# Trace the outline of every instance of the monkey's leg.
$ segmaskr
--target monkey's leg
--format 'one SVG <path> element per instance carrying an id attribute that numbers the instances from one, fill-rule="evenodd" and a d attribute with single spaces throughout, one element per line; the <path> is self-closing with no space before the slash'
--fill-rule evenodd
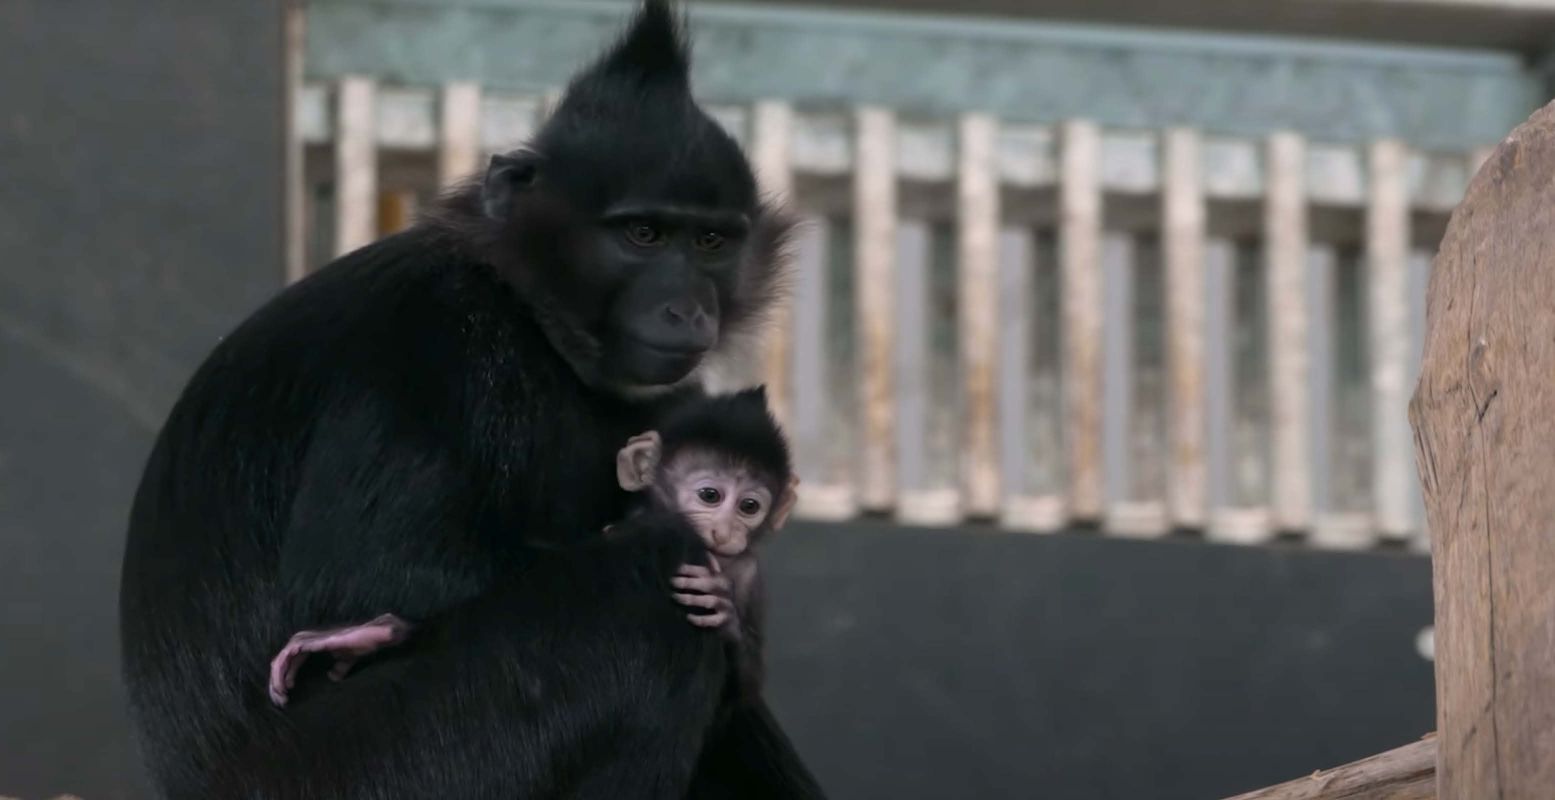
<path id="1" fill-rule="evenodd" d="M 358 660 L 367 655 L 403 642 L 413 628 L 411 624 L 393 614 L 383 614 L 366 623 L 316 631 L 302 631 L 294 635 L 271 662 L 269 693 L 272 702 L 279 706 L 287 704 L 287 692 L 294 686 L 296 674 L 309 655 L 316 653 L 330 653 L 336 660 L 329 674 L 333 680 L 342 680 Z"/>

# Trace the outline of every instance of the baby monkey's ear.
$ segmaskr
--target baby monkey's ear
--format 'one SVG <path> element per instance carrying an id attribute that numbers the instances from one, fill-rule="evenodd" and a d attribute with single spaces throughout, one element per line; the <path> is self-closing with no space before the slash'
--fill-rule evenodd
<path id="1" fill-rule="evenodd" d="M 621 488 L 630 492 L 642 491 L 652 485 L 661 455 L 661 440 L 657 431 L 648 431 L 631 438 L 618 453 L 617 462 L 617 477 Z"/>
<path id="2" fill-rule="evenodd" d="M 768 526 L 770 531 L 775 532 L 781 529 L 785 524 L 797 501 L 797 490 L 800 480 L 797 475 L 793 475 L 779 498 L 774 505 L 772 514 L 769 519 Z"/>

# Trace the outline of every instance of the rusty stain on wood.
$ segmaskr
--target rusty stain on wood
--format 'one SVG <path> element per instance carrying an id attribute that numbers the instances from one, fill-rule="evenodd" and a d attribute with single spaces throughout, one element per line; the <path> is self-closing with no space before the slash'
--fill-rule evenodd
<path id="1" fill-rule="evenodd" d="M 1103 510 L 1102 438 L 1102 376 L 1101 349 L 1103 332 L 1100 251 L 1101 244 L 1100 135 L 1095 124 L 1083 121 L 1070 121 L 1063 124 L 1060 160 L 1060 239 L 1062 280 L 1063 354 L 1063 376 L 1068 473 L 1068 511 L 1081 520 L 1098 520 Z"/>
<path id="2" fill-rule="evenodd" d="M 958 207 L 957 212 L 959 353 L 963 393 L 961 459 L 963 510 L 986 518 L 998 513 L 1001 497 L 998 447 L 995 364 L 998 356 L 996 334 L 999 329 L 998 275 L 1000 206 L 996 170 L 998 127 L 993 117 L 971 113 L 961 119 L 959 131 Z"/>
<path id="3" fill-rule="evenodd" d="M 1496 148 L 1472 179 L 1465 198 L 1451 218 L 1429 281 L 1424 363 L 1409 413 L 1430 528 L 1436 605 L 1435 642 L 1441 797 L 1447 798 L 1543 798 L 1555 788 L 1555 579 L 1555 494 L 1549 487 L 1555 468 L 1555 394 L 1549 387 L 1555 368 L 1555 225 L 1555 106 L 1540 109 Z"/>
<path id="4" fill-rule="evenodd" d="M 1332 769 L 1316 771 L 1309 775 L 1279 785 L 1242 794 L 1227 800 L 1437 800 L 1435 766 L 1437 750 L 1437 738 L 1429 735 L 1417 742 Z M 1458 796 L 1443 794 L 1442 798 Z"/>
<path id="5" fill-rule="evenodd" d="M 896 182 L 894 162 L 895 120 L 891 110 L 864 106 L 855 112 L 854 230 L 856 238 L 854 250 L 858 334 L 859 408 L 862 415 L 861 462 L 858 466 L 859 502 L 867 510 L 887 510 L 895 499 L 895 409 L 893 361 L 895 240 L 897 233 Z"/>

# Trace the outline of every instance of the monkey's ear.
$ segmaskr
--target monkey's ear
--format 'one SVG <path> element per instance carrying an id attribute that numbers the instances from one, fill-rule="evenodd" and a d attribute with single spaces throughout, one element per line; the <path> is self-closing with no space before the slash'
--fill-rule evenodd
<path id="1" fill-rule="evenodd" d="M 785 524 L 797 501 L 797 491 L 800 481 L 799 475 L 793 475 L 775 505 L 770 520 L 769 529 L 773 532 L 780 530 Z"/>
<path id="2" fill-rule="evenodd" d="M 617 454 L 617 475 L 620 488 L 630 492 L 642 491 L 652 485 L 655 471 L 661 457 L 661 439 L 656 431 L 648 431 L 631 438 Z"/>
<path id="3" fill-rule="evenodd" d="M 539 156 L 533 153 L 520 152 L 512 154 L 497 154 L 492 156 L 483 182 L 481 195 L 483 211 L 488 218 L 498 221 L 506 221 L 510 216 L 514 199 L 520 193 L 534 185 L 539 175 Z"/>

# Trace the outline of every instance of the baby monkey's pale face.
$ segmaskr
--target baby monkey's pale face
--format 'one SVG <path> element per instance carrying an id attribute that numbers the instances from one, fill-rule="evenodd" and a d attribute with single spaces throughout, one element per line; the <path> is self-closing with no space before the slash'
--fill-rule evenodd
<path id="1" fill-rule="evenodd" d="M 758 469 L 733 454 L 693 448 L 679 449 L 666 460 L 658 433 L 651 431 L 633 437 L 617 454 L 617 473 L 620 486 L 629 492 L 650 491 L 654 505 L 683 514 L 692 523 L 701 539 L 714 554 L 727 558 L 742 555 L 769 531 L 781 528 L 794 504 L 796 480 Z"/>
<path id="2" fill-rule="evenodd" d="M 661 502 L 669 504 L 689 519 L 710 550 L 720 556 L 731 557 L 742 553 L 750 546 L 770 514 L 775 497 L 769 479 L 746 466 L 712 454 L 690 451 L 678 453 L 669 463 L 662 464 L 653 489 Z"/>

